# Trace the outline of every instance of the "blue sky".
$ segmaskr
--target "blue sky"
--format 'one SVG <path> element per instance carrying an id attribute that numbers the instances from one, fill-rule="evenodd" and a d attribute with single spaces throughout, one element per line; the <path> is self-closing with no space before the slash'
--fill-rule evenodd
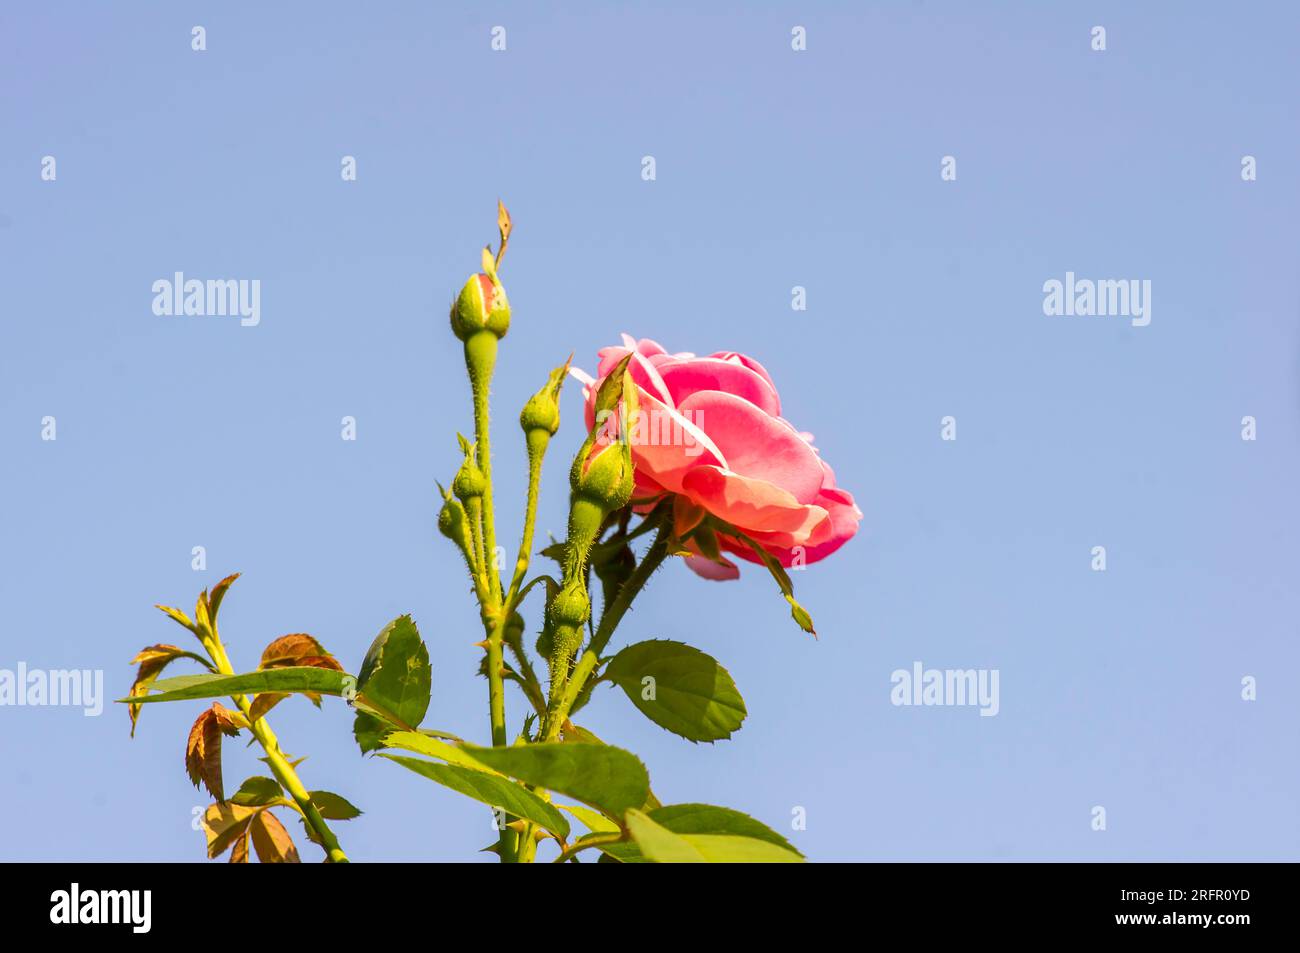
<path id="1" fill-rule="evenodd" d="M 696 747 L 648 723 L 616 689 L 601 688 L 583 721 L 645 760 L 661 799 L 732 805 L 780 829 L 813 859 L 1295 859 L 1300 842 L 1297 797 L 1297 334 L 1296 244 L 1300 206 L 1295 7 L 1287 4 L 927 3 L 572 4 L 548 13 L 537 4 L 7 4 L 0 14 L 0 254 L 5 273 L 0 367 L 0 667 L 103 669 L 110 698 L 125 693 L 140 646 L 187 637 L 151 605 L 183 604 L 228 572 L 243 571 L 221 614 L 235 665 L 250 669 L 272 637 L 307 630 L 355 670 L 372 637 L 396 614 L 414 614 L 435 666 L 429 725 L 484 740 L 488 729 L 474 608 L 453 549 L 435 533 L 436 488 L 458 465 L 454 431 L 471 429 L 468 388 L 445 308 L 494 234 L 495 199 L 504 198 L 517 223 L 504 275 L 515 312 L 495 382 L 495 460 L 503 545 L 516 544 L 525 478 L 517 409 L 571 351 L 584 368 L 624 330 L 682 351 L 744 350 L 773 372 L 788 419 L 810 432 L 866 514 L 857 540 L 794 580 L 822 638 L 802 636 L 763 574 L 714 585 L 670 564 L 624 623 L 617 641 L 679 638 L 715 655 L 735 676 L 751 715 L 733 740 Z M 184 737 L 198 705 L 147 709 L 132 741 L 125 711 L 0 707 L 0 855 L 5 859 L 200 859 L 191 810 L 206 803 L 182 772 Z M 272 717 L 309 786 L 342 792 L 368 813 L 338 830 L 355 860 L 467 859 L 493 838 L 486 810 L 405 771 L 358 756 L 345 707 L 291 702 Z M 153 315 L 151 283 L 174 274 L 261 280 L 261 322 Z M 1001 711 L 890 705 L 891 673 L 913 665 L 998 670 Z M 1043 314 L 1044 281 L 1078 277 L 1151 280 L 1151 321 Z M 572 387 L 543 488 L 541 532 L 563 533 L 567 460 L 580 441 L 580 400 Z M 228 744 L 227 786 L 263 766 Z M 358 440 L 339 439 L 342 416 L 357 418 Z M 189 568 L 194 545 L 207 547 L 208 571 Z M 342 156 L 357 157 L 357 181 L 340 179 Z M 807 51 L 790 49 L 793 26 L 807 27 Z M 206 27 L 207 50 L 190 49 L 192 26 Z M 807 311 L 791 310 L 792 287 L 807 288 Z M 41 418 L 53 415 L 58 440 L 41 441 Z M 494 25 L 506 27 L 507 50 L 489 48 Z M 940 179 L 943 156 L 956 157 L 957 180 Z M 1257 700 L 1241 699 L 1242 677 L 1258 679 Z M 1257 180 L 1242 181 L 1244 155 L 1257 157 Z M 1107 547 L 1107 571 L 1090 569 L 1096 545 Z M 940 418 L 951 415 L 958 439 L 940 440 Z M 1256 418 L 1257 440 L 1241 440 L 1242 417 Z M 1090 48 L 1093 26 L 1106 27 L 1106 51 Z"/>

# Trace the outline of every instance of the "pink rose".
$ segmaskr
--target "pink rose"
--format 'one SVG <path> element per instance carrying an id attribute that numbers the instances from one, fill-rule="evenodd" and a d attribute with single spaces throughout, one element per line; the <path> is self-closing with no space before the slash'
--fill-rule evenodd
<path id="1" fill-rule="evenodd" d="M 856 533 L 862 515 L 850 493 L 836 486 L 833 471 L 821 460 L 809 434 L 798 431 L 781 416 L 780 397 L 770 376 L 761 364 L 746 355 L 722 351 L 702 358 L 689 353 L 668 354 L 657 342 L 623 336 L 623 345 L 601 349 L 596 379 L 575 368 L 573 375 L 583 382 L 588 429 L 594 425 L 594 400 L 600 382 L 631 352 L 629 371 L 639 390 L 641 418 L 630 434 L 637 486 L 632 504 L 645 512 L 666 494 L 675 494 L 674 511 L 679 533 L 696 524 L 707 512 L 753 538 L 785 566 L 813 563 L 832 553 Z M 709 579 L 734 579 L 740 575 L 737 566 L 723 556 L 718 562 L 697 554 L 686 558 L 693 571 Z M 757 564 L 760 556 L 737 538 L 719 533 L 720 549 Z"/>

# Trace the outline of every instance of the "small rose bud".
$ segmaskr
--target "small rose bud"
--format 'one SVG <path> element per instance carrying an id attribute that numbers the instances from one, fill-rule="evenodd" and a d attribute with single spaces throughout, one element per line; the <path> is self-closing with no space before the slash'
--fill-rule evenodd
<path id="1" fill-rule="evenodd" d="M 521 426 L 526 434 L 536 430 L 541 430 L 552 436 L 559 430 L 560 418 L 558 398 L 568 373 L 570 359 L 563 366 L 552 371 L 546 384 L 527 401 L 520 415 Z"/>
<path id="2" fill-rule="evenodd" d="M 498 339 L 505 336 L 509 327 L 511 312 L 505 291 L 498 278 L 486 273 L 479 273 L 469 278 L 451 308 L 450 321 L 453 331 L 460 340 L 465 341 L 480 331 L 489 329 Z"/>
<path id="3" fill-rule="evenodd" d="M 590 607 L 590 601 L 582 586 L 578 584 L 568 586 L 560 591 L 551 602 L 548 611 L 551 624 L 556 628 L 564 626 L 579 628 L 586 622 Z"/>
<path id="4" fill-rule="evenodd" d="M 457 498 L 463 502 L 482 496 L 486 489 L 486 479 L 482 471 L 475 462 L 475 447 L 460 437 L 462 451 L 465 455 L 463 463 L 457 472 L 452 482 L 452 491 Z"/>
<path id="5" fill-rule="evenodd" d="M 450 493 L 443 490 L 444 502 L 438 516 L 438 528 L 440 533 L 450 540 L 467 555 L 471 550 L 471 539 L 467 515 L 462 502 Z"/>
<path id="6" fill-rule="evenodd" d="M 462 539 L 466 524 L 466 514 L 462 502 L 453 496 L 446 499 L 438 517 L 438 528 L 441 534 L 454 542 L 458 542 Z"/>
<path id="7" fill-rule="evenodd" d="M 547 627 L 542 630 L 539 634 L 534 647 L 539 656 L 544 659 L 550 659 L 553 653 L 554 647 L 553 632 L 551 628 Z"/>

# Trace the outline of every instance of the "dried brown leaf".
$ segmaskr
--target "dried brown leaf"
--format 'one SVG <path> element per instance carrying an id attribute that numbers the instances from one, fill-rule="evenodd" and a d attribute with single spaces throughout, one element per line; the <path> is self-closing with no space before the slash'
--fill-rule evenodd
<path id="1" fill-rule="evenodd" d="M 249 837 L 246 829 L 245 832 L 238 836 L 231 851 L 230 863 L 249 863 Z"/>
<path id="2" fill-rule="evenodd" d="M 330 653 L 313 637 L 305 633 L 294 633 L 279 637 L 271 642 L 263 652 L 259 668 L 281 667 L 305 664 L 299 659 L 311 657 L 329 657 Z"/>
<path id="3" fill-rule="evenodd" d="M 187 742 L 185 760 L 187 774 L 196 787 L 202 783 L 219 803 L 224 803 L 221 763 L 221 738 L 223 734 L 232 736 L 237 735 L 242 717 L 226 709 L 217 702 L 212 707 L 202 713 L 192 726 Z"/>

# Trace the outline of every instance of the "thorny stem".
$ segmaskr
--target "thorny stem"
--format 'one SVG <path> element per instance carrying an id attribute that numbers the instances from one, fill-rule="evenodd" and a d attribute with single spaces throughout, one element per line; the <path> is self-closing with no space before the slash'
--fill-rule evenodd
<path id="1" fill-rule="evenodd" d="M 464 342 L 465 361 L 471 384 L 475 429 L 476 462 L 485 479 L 479 518 L 471 517 L 471 527 L 481 525 L 481 543 L 476 543 L 476 549 L 482 548 L 479 572 L 486 575 L 486 605 L 480 594 L 480 606 L 487 633 L 486 658 L 492 745 L 505 746 L 507 741 L 505 721 L 502 636 L 508 612 L 503 609 L 501 579 L 495 565 L 496 543 L 492 487 L 489 424 L 489 391 L 497 354 L 498 339 L 495 333 L 485 329 L 468 337 Z M 503 827 L 499 840 L 499 853 L 503 862 L 515 859 L 515 836 L 512 830 Z"/>
<path id="2" fill-rule="evenodd" d="M 265 715 L 255 721 L 251 718 L 251 704 L 245 695 L 236 695 L 231 698 L 250 724 L 250 731 L 265 751 L 268 763 L 276 779 L 291 796 L 332 863 L 347 863 L 348 859 L 334 834 L 314 804 L 308 791 L 299 778 L 294 768 L 285 757 Z M 211 639 L 208 649 L 219 672 L 224 675 L 234 675 L 234 670 L 214 625 L 211 629 Z"/>

